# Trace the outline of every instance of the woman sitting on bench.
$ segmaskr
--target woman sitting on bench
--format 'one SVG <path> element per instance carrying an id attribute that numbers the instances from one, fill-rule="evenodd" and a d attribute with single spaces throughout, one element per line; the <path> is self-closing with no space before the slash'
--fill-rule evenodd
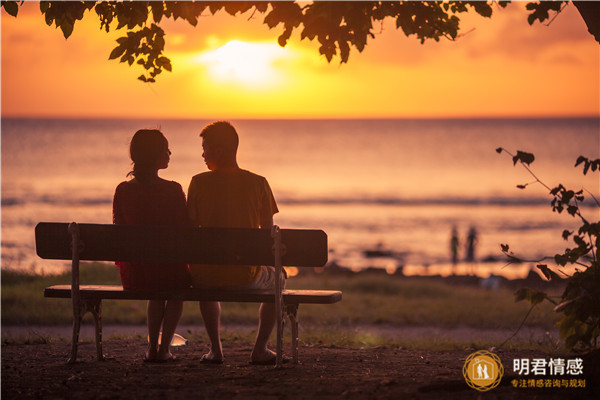
<path id="1" fill-rule="evenodd" d="M 113 223 L 118 224 L 155 225 L 169 225 L 190 226 L 187 214 L 185 195 L 179 183 L 162 179 L 158 175 L 158 170 L 167 168 L 171 154 L 166 137 L 158 130 L 138 130 L 130 142 L 130 153 L 134 168 L 127 176 L 134 176 L 131 180 L 120 183 L 116 188 L 113 204 Z M 123 289 L 148 292 L 177 290 L 189 288 L 190 280 L 188 265 L 179 263 L 118 262 Z M 149 346 L 144 359 L 147 362 L 166 362 L 175 360 L 170 351 L 170 344 L 183 310 L 183 301 L 173 300 L 149 300 L 147 308 L 147 322 L 149 337 Z M 158 344 L 161 327 L 162 325 L 162 340 Z"/>

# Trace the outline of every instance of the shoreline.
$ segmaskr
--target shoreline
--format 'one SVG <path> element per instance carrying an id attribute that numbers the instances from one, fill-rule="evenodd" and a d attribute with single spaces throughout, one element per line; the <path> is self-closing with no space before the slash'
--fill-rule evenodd
<path id="1" fill-rule="evenodd" d="M 385 267 L 377 266 L 375 262 L 369 266 L 357 269 L 340 264 L 334 260 L 330 260 L 324 267 L 307 268 L 285 267 L 290 278 L 300 278 L 312 276 L 331 276 L 354 277 L 384 276 L 409 280 L 425 280 L 440 281 L 455 284 L 474 285 L 493 290 L 503 287 L 512 289 L 516 289 L 525 286 L 539 288 L 554 288 L 566 284 L 567 278 L 549 281 L 542 277 L 534 268 L 534 263 L 511 264 L 522 269 L 528 268 L 528 272 L 520 277 L 510 277 L 500 274 L 495 274 L 491 268 L 487 268 L 488 275 L 473 273 L 470 264 L 463 262 L 458 263 L 456 273 L 452 273 L 452 266 L 448 264 L 433 264 L 425 266 L 400 265 L 392 270 Z M 66 265 L 59 270 L 46 273 L 44 270 L 40 271 L 24 270 L 12 268 L 1 268 L 2 273 L 21 274 L 26 276 L 41 277 L 49 277 L 70 274 L 70 266 Z M 495 259 L 475 262 L 475 268 L 483 266 L 493 265 L 512 266 Z M 83 264 L 99 264 L 113 267 L 115 265 L 108 262 L 84 261 Z M 424 269 L 433 273 L 405 273 L 405 271 L 414 271 Z M 438 271 L 448 272 L 442 274 Z"/>
<path id="2" fill-rule="evenodd" d="M 455 274 L 443 275 L 439 274 L 417 275 L 408 275 L 403 273 L 403 267 L 400 267 L 392 273 L 383 268 L 375 267 L 369 267 L 356 271 L 342 265 L 338 265 L 335 261 L 331 261 L 324 268 L 300 268 L 297 275 L 291 275 L 295 277 L 318 276 L 333 276 L 356 277 L 383 276 L 400 279 L 418 281 L 424 281 L 428 280 L 460 285 L 473 286 L 478 286 L 484 289 L 495 290 L 502 288 L 506 288 L 514 290 L 524 287 L 529 287 L 535 289 L 551 289 L 560 288 L 567 284 L 567 279 L 554 280 L 550 281 L 545 279 L 533 269 L 530 269 L 528 274 L 524 277 L 520 278 L 509 278 L 501 275 L 491 274 L 487 277 L 483 277 L 473 274 Z"/>

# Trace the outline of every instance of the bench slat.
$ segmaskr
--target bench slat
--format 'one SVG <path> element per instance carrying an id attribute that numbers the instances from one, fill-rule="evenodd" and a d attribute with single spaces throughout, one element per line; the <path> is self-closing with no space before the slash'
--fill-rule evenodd
<path id="1" fill-rule="evenodd" d="M 79 260 L 100 261 L 133 261 L 174 262 L 229 265 L 274 265 L 273 242 L 268 229 L 221 228 L 202 228 L 167 226 L 119 225 L 101 224 L 79 224 L 80 240 L 83 244 Z M 286 250 L 282 259 L 284 266 L 325 266 L 328 254 L 326 233 L 321 230 L 304 230 L 282 229 L 281 234 Z M 41 222 L 35 228 L 37 255 L 44 259 L 71 260 L 71 237 L 68 232 L 68 223 L 47 223 Z"/>
<path id="2" fill-rule="evenodd" d="M 240 291 L 216 289 L 191 289 L 174 292 L 140 292 L 123 290 L 122 286 L 114 285 L 80 285 L 80 291 L 81 297 L 91 299 L 119 299 L 140 300 L 179 299 L 189 301 L 212 301 L 235 302 L 274 302 L 274 295 L 272 291 L 264 290 L 250 290 Z M 321 290 L 283 290 L 283 299 L 285 304 L 331 304 L 341 301 L 342 295 L 341 291 Z M 45 288 L 44 297 L 61 298 L 71 298 L 71 285 L 56 285 Z"/>

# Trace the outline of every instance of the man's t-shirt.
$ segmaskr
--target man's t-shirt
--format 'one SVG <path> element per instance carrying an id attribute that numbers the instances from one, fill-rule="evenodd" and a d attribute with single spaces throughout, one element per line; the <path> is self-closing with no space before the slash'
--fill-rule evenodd
<path id="1" fill-rule="evenodd" d="M 245 170 L 232 171 L 215 170 L 199 174 L 192 178 L 188 192 L 188 211 L 190 219 L 196 226 L 207 227 L 248 228 L 259 228 L 260 221 L 272 217 L 278 210 L 275 200 L 267 180 L 263 177 Z M 260 266 L 218 266 L 191 264 L 190 269 L 193 285 L 201 287 L 234 286 L 244 285 L 254 282 L 260 274 Z"/>

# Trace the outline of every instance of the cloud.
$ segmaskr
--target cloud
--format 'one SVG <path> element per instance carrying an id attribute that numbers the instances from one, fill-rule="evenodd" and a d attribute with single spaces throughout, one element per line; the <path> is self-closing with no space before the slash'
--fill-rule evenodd
<path id="1" fill-rule="evenodd" d="M 536 22 L 530 26 L 527 21 L 528 11 L 523 3 L 510 4 L 506 9 L 497 9 L 492 19 L 496 19 L 496 24 L 493 28 L 493 35 L 483 34 L 478 44 L 468 48 L 468 54 L 472 57 L 486 57 L 493 53 L 502 56 L 507 56 L 514 60 L 522 60 L 532 62 L 547 59 L 549 53 L 554 60 L 562 60 L 572 62 L 578 58 L 572 54 L 575 47 L 586 46 L 590 49 L 598 48 L 598 45 L 587 31 L 586 26 L 576 8 L 570 2 L 563 10 L 550 24 L 548 20 L 542 23 Z"/>

